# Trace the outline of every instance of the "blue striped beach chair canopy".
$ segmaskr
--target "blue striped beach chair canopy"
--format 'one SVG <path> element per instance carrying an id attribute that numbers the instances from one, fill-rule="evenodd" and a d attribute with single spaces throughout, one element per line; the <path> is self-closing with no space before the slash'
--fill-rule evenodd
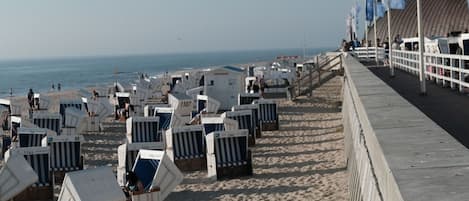
<path id="1" fill-rule="evenodd" d="M 248 156 L 248 130 L 242 129 L 243 130 L 225 131 L 218 131 L 207 134 L 206 138 L 207 142 L 207 155 L 215 155 L 216 161 L 216 167 L 225 167 L 238 166 L 247 164 Z M 215 165 L 214 163 L 210 165 Z"/>
<path id="2" fill-rule="evenodd" d="M 275 101 L 266 99 L 259 99 L 261 100 L 256 100 L 254 103 L 259 105 L 259 118 L 261 122 L 274 122 L 278 120 L 278 115 L 277 110 L 278 112 L 277 103 L 276 105 Z"/>
<path id="3" fill-rule="evenodd" d="M 50 147 L 50 170 L 55 171 L 71 171 L 78 170 L 82 169 L 81 145 L 84 141 L 84 137 L 81 135 L 77 135 L 69 136 L 64 135 L 60 136 L 48 136 L 42 139 L 42 147 Z"/>
<path id="4" fill-rule="evenodd" d="M 168 155 L 172 161 L 177 160 L 200 158 L 205 157 L 205 133 L 203 125 L 191 125 L 187 126 L 176 127 L 172 128 L 166 132 L 165 138 L 167 150 Z"/>
<path id="5" fill-rule="evenodd" d="M 20 156 L 11 156 L 8 160 L 4 166 L 0 171 L 0 201 L 6 201 L 11 199 L 17 195 L 22 192 L 30 186 L 38 181 L 38 176 L 27 161 L 26 161 L 24 157 Z"/>
<path id="6" fill-rule="evenodd" d="M 126 172 L 132 170 L 134 164 L 138 154 L 139 150 L 143 149 L 148 150 L 158 150 L 162 151 L 166 148 L 164 142 L 144 142 L 142 143 L 137 143 L 123 144 L 118 147 L 118 158 L 117 177 L 119 185 L 124 186 L 126 182 L 125 177 Z"/>
<path id="7" fill-rule="evenodd" d="M 129 143 L 142 142 L 157 142 L 162 140 L 161 133 L 157 131 L 159 131 L 159 117 L 131 117 L 126 120 L 127 139 Z"/>
<path id="8" fill-rule="evenodd" d="M 34 187 L 51 186 L 51 177 L 49 169 L 49 155 L 50 151 L 49 147 L 25 147 L 23 148 L 19 148 L 9 149 L 5 154 L 5 160 L 8 161 L 10 157 L 23 156 L 38 176 L 38 181 L 32 186 Z"/>
<path id="9" fill-rule="evenodd" d="M 152 116 L 159 117 L 159 126 L 160 130 L 166 130 L 172 127 L 172 122 L 174 113 L 174 109 L 170 107 L 155 107 L 154 110 L 154 115 Z"/>
<path id="10" fill-rule="evenodd" d="M 252 104 L 254 100 L 256 100 L 260 99 L 260 94 L 258 93 L 239 93 L 238 96 L 238 105 Z"/>
<path id="11" fill-rule="evenodd" d="M 42 139 L 47 136 L 47 130 L 42 128 L 29 128 L 21 127 L 19 128 L 18 129 L 18 143 L 19 147 L 36 147 L 41 146 Z"/>
<path id="12" fill-rule="evenodd" d="M 34 112 L 33 115 L 32 120 L 33 118 L 33 124 L 41 128 L 45 128 L 55 132 L 59 135 L 60 135 L 62 126 L 61 119 L 62 119 L 60 114 L 56 113 L 40 112 Z"/>
<path id="13" fill-rule="evenodd" d="M 247 105 L 240 105 L 234 106 L 232 107 L 232 111 L 238 111 L 247 110 L 251 110 L 252 112 L 253 121 L 255 126 L 258 127 L 260 125 L 259 118 L 259 108 L 258 104 L 251 104 Z"/>
<path id="14" fill-rule="evenodd" d="M 245 129 L 249 130 L 249 134 L 252 136 L 255 136 L 255 128 L 252 116 L 252 111 L 250 110 L 241 110 L 239 111 L 229 111 L 222 114 L 222 117 L 232 119 L 237 121 L 239 130 L 240 129 Z"/>
<path id="15" fill-rule="evenodd" d="M 66 173 L 62 187 L 59 196 L 58 201 L 96 201 L 100 200 L 113 201 L 125 201 L 126 198 L 121 188 L 117 183 L 111 167 L 99 167 L 97 168 L 84 170 Z"/>
<path id="16" fill-rule="evenodd" d="M 160 187 L 160 199 L 164 200 L 175 187 L 181 183 L 183 179 L 183 175 L 176 166 L 169 158 L 164 151 L 146 150 L 140 150 L 134 165 L 133 170 L 142 182 L 144 186 L 146 191 L 150 191 L 156 187 Z"/>

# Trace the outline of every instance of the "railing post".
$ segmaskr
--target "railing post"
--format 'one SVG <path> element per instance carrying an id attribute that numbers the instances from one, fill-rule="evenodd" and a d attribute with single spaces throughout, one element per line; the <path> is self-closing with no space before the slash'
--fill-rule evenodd
<path id="1" fill-rule="evenodd" d="M 462 84 L 464 81 L 464 76 L 462 72 L 464 68 L 464 63 L 462 57 L 463 56 L 460 56 L 459 61 L 459 92 L 462 93 L 463 93 L 463 88 Z"/>
<path id="2" fill-rule="evenodd" d="M 450 61 L 450 85 L 451 89 L 454 89 L 454 84 L 452 80 L 453 78 L 454 77 L 452 68 L 454 67 L 454 63 L 455 63 L 453 58 L 451 58 Z M 446 84 L 446 80 L 443 80 L 443 86 L 447 85 Z"/>

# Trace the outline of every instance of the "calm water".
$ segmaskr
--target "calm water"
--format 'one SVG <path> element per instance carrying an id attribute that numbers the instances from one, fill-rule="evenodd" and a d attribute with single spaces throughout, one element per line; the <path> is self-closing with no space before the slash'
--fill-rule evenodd
<path id="1" fill-rule="evenodd" d="M 30 60 L 0 61 L 0 97 L 8 96 L 11 87 L 13 90 L 13 94 L 18 95 L 25 94 L 28 88 L 32 88 L 36 92 L 44 92 L 50 90 L 53 82 L 57 88 L 57 83 L 61 83 L 63 90 L 68 89 L 74 89 L 92 86 L 97 86 L 110 83 L 115 79 L 122 80 L 132 80 L 136 78 L 139 73 L 146 73 L 151 76 L 169 71 L 198 68 L 221 65 L 246 63 L 260 61 L 273 61 L 277 55 L 302 55 L 302 50 L 298 49 L 286 49 L 283 50 L 243 51 L 229 52 L 207 53 L 177 54 L 155 55 L 133 56 L 99 57 L 56 59 Z M 308 55 L 314 55 L 329 49 L 308 49 Z"/>

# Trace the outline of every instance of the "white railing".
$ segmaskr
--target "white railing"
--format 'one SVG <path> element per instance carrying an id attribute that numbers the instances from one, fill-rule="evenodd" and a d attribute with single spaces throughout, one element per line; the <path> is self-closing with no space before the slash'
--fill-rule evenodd
<path id="1" fill-rule="evenodd" d="M 385 51 L 385 49 L 383 48 L 377 47 L 379 48 L 373 47 L 358 47 L 354 49 L 353 48 L 352 52 L 357 58 L 362 59 L 375 59 L 376 57 L 376 52 L 378 55 L 378 59 L 380 60 L 384 59 Z"/>
<path id="2" fill-rule="evenodd" d="M 433 81 L 444 86 L 449 86 L 453 89 L 458 88 L 460 92 L 463 92 L 464 88 L 469 88 L 469 83 L 465 81 L 466 76 L 469 76 L 469 69 L 466 69 L 465 66 L 469 67 L 469 56 L 463 55 L 446 54 L 424 53 L 425 67 L 425 76 L 427 80 Z M 394 67 L 398 68 L 416 75 L 420 74 L 419 73 L 419 53 L 414 51 L 393 50 L 393 62 Z"/>

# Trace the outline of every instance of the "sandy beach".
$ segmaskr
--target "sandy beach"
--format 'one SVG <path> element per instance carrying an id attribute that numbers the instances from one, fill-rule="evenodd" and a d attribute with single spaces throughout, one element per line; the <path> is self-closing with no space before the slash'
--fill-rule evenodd
<path id="1" fill-rule="evenodd" d="M 347 175 L 344 151 L 344 140 L 342 129 L 340 102 L 341 81 L 339 77 L 335 77 L 316 90 L 312 98 L 300 97 L 294 102 L 279 99 L 280 131 L 263 132 L 263 138 L 258 138 L 256 146 L 252 148 L 254 175 L 237 179 L 217 181 L 211 181 L 206 178 L 207 171 L 188 172 L 184 173 L 184 180 L 166 200 L 307 200 L 346 200 L 347 192 Z M 111 166 L 115 171 L 117 164 L 117 147 L 125 141 L 125 131 L 121 132 L 106 132 L 84 133 L 85 142 L 82 146 L 82 153 L 85 159 L 85 168 L 100 166 Z M 61 91 L 47 94 L 53 102 L 51 104 L 56 106 L 60 98 L 69 99 L 78 97 L 78 91 Z M 15 97 L 11 100 L 19 101 L 26 106 L 25 97 Z M 59 108 L 53 107 L 49 110 L 56 113 Z M 23 115 L 28 116 L 25 109 Z"/>
<path id="2" fill-rule="evenodd" d="M 254 176 L 237 179 L 217 181 L 211 181 L 206 178 L 206 172 L 199 171 L 185 174 L 184 180 L 166 200 L 258 200 L 328 200 L 335 201 L 346 200 L 347 194 L 347 175 L 344 151 L 344 136 L 342 132 L 341 114 L 339 106 L 341 85 L 340 78 L 336 77 L 317 89 L 312 98 L 300 97 L 296 102 L 280 101 L 279 109 L 280 115 L 280 131 L 263 132 L 263 138 L 257 139 L 256 146 L 252 149 Z"/>

